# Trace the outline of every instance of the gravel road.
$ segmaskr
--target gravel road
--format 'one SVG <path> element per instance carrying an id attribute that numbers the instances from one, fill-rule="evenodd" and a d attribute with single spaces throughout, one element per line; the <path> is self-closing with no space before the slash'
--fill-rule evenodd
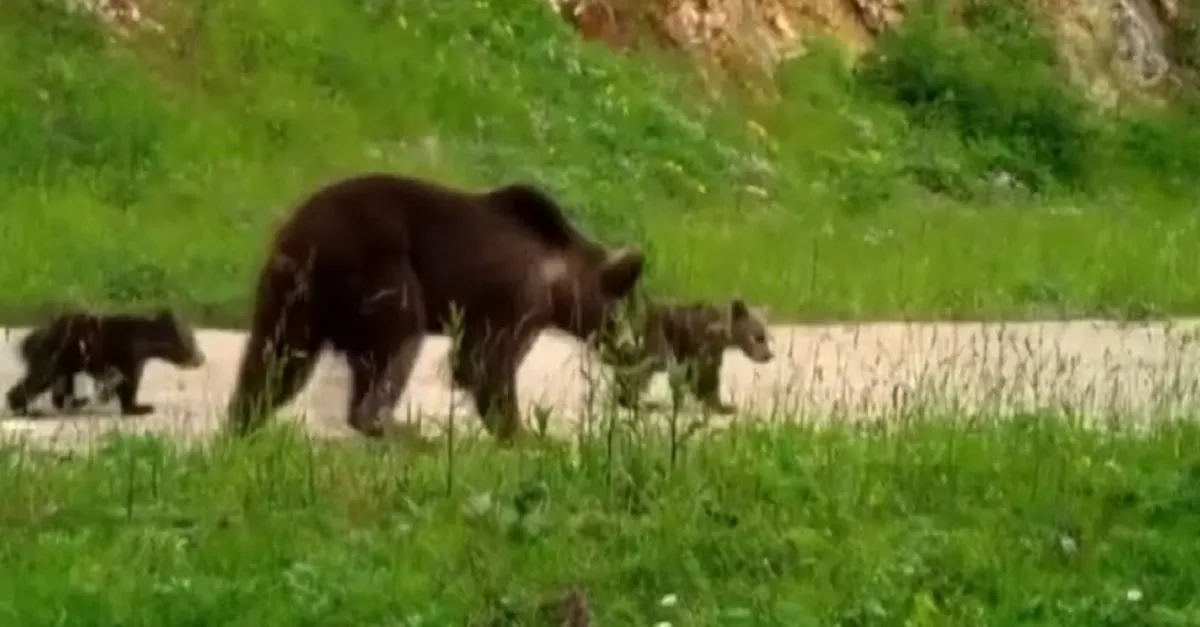
<path id="1" fill-rule="evenodd" d="M 840 416 L 881 417 L 918 405 L 936 404 L 963 416 L 982 411 L 997 414 L 1036 408 L 1068 409 L 1097 418 L 1118 415 L 1127 420 L 1179 414 L 1197 406 L 1197 378 L 1200 350 L 1194 341 L 1200 320 L 1179 320 L 1163 323 L 1128 325 L 1097 321 L 1038 323 L 890 323 L 843 325 L 781 326 L 771 329 L 777 360 L 756 366 L 738 352 L 728 352 L 722 381 L 725 396 L 744 409 L 734 419 L 782 420 L 797 416 L 818 419 Z M 146 371 L 141 398 L 158 406 L 155 414 L 136 418 L 119 418 L 114 404 L 69 415 L 31 419 L 3 416 L 3 431 L 42 444 L 76 447 L 111 429 L 156 432 L 183 438 L 208 437 L 218 428 L 245 337 L 239 332 L 204 330 L 196 334 L 208 363 L 197 371 L 182 371 L 160 362 L 151 362 Z M 574 340 L 548 332 L 540 338 L 518 374 L 522 405 L 538 403 L 554 410 L 554 430 L 568 429 L 582 416 L 588 394 L 588 370 L 593 378 L 604 371 Z M 399 420 L 421 418 L 422 429 L 435 430 L 453 408 L 462 428 L 478 431 L 478 423 L 462 394 L 453 394 L 438 367 L 448 345 L 447 337 L 429 337 L 396 415 Z M 326 354 L 308 387 L 279 420 L 301 420 L 315 434 L 335 436 L 351 433 L 342 423 L 347 386 L 345 367 L 335 355 Z M 6 329 L 0 349 L 0 378 L 6 388 L 22 374 L 14 346 L 26 329 Z M 670 397 L 661 375 L 650 388 L 649 399 L 664 401 Z M 37 404 L 49 408 L 48 397 Z"/>

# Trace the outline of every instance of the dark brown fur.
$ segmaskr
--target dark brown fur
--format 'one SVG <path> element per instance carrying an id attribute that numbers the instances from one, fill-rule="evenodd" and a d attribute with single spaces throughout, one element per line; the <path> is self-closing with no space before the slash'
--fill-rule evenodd
<path id="1" fill-rule="evenodd" d="M 107 389 L 99 394 L 102 402 L 115 393 L 123 415 L 144 415 L 153 411 L 153 405 L 136 403 L 136 399 L 146 361 L 153 358 L 161 359 L 182 368 L 192 369 L 203 365 L 204 357 L 197 347 L 192 330 L 179 321 L 172 311 L 164 308 L 152 315 L 104 314 L 78 310 L 58 314 L 26 335 L 19 345 L 19 353 L 27 368 L 27 374 L 7 391 L 9 409 L 18 414 L 29 414 L 28 403 L 52 387 L 52 402 L 57 410 L 78 409 L 85 401 L 75 396 L 74 379 L 77 374 L 86 373 Z"/>
<path id="2" fill-rule="evenodd" d="M 750 309 L 740 297 L 720 305 L 704 302 L 662 304 L 643 296 L 640 310 L 631 308 L 627 313 L 629 322 L 633 325 L 631 341 L 622 346 L 613 345 L 619 340 L 614 336 L 601 354 L 606 363 L 616 367 L 614 381 L 617 403 L 626 408 L 634 408 L 654 374 L 666 370 L 673 361 L 685 367 L 686 384 L 699 400 L 712 410 L 725 414 L 734 412 L 736 408 L 720 400 L 720 375 L 725 349 L 736 347 L 757 363 L 767 363 L 773 358 L 763 311 Z"/>
<path id="3" fill-rule="evenodd" d="M 515 372 L 540 331 L 553 326 L 585 339 L 605 327 L 611 309 L 640 281 L 644 258 L 639 250 L 610 250 L 585 236 L 571 225 L 555 202 L 534 187 L 516 184 L 476 194 L 408 177 L 366 173 L 322 186 L 303 201 L 277 230 L 259 278 L 250 332 L 229 406 L 230 423 L 236 433 L 249 433 L 303 389 L 322 350 L 328 347 L 346 356 L 353 380 L 346 420 L 364 435 L 379 436 L 406 385 L 425 332 L 445 333 L 455 310 L 460 316 L 459 340 L 450 361 L 454 383 L 472 394 L 478 414 L 490 432 L 506 441 L 520 431 Z"/>

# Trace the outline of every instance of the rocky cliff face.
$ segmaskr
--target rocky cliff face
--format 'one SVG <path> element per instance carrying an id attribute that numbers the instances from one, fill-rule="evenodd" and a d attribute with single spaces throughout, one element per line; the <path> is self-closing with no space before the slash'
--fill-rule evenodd
<path id="1" fill-rule="evenodd" d="M 645 23 L 654 40 L 725 64 L 734 57 L 768 71 L 781 60 L 804 52 L 804 40 L 813 33 L 834 36 L 851 53 L 857 55 L 868 49 L 880 33 L 903 20 L 909 0 L 650 0 L 644 13 L 631 7 L 647 5 L 629 0 L 549 0 L 564 18 L 576 26 L 585 37 L 603 40 L 622 49 L 634 46 L 636 24 Z M 1184 27 L 1180 3 L 1192 0 L 1034 0 L 1036 9 L 1054 32 L 1062 60 L 1070 75 L 1097 104 L 1113 105 L 1129 94 L 1153 94 L 1162 84 L 1180 79 L 1173 66 L 1169 43 L 1176 31 Z"/>

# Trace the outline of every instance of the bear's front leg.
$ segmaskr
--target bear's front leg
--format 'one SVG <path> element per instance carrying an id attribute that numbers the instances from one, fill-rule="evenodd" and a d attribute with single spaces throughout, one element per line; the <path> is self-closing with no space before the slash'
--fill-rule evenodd
<path id="1" fill-rule="evenodd" d="M 485 334 L 467 331 L 462 334 L 455 356 L 455 376 L 456 384 L 466 388 L 471 394 L 477 412 L 486 430 L 504 444 L 512 444 L 523 434 L 516 392 L 516 371 L 532 343 L 533 336 L 517 341 L 511 338 L 487 340 Z"/>
<path id="2" fill-rule="evenodd" d="M 420 287 L 411 269 L 405 266 L 396 266 L 383 270 L 375 287 L 364 292 L 371 295 L 358 309 L 358 317 L 346 320 L 346 327 L 356 331 L 346 336 L 355 338 L 354 350 L 345 350 L 352 376 L 352 390 L 347 418 L 350 426 L 363 435 L 374 438 L 390 437 L 399 433 L 392 413 L 408 383 L 423 342 L 426 325 Z"/>
<path id="3" fill-rule="evenodd" d="M 349 426 L 367 437 L 380 438 L 392 435 L 397 430 L 392 413 L 406 387 L 422 344 L 423 336 L 419 333 L 415 333 L 399 340 L 395 347 L 388 352 L 379 352 L 370 355 L 353 357 L 349 360 L 352 378 L 352 391 L 348 416 Z"/>
<path id="4" fill-rule="evenodd" d="M 476 409 L 486 429 L 502 443 L 510 444 L 519 439 L 522 434 L 520 415 L 517 404 L 515 376 L 496 373 L 489 375 L 472 387 L 472 394 Z"/>

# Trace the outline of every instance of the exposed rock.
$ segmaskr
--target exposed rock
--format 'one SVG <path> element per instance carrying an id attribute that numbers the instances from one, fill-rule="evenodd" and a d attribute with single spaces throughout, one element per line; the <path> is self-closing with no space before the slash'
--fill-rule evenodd
<path id="1" fill-rule="evenodd" d="M 782 60 L 804 53 L 804 39 L 816 33 L 835 37 L 855 56 L 867 50 L 880 34 L 902 21 L 908 0 L 649 0 L 640 4 L 630 0 L 550 0 L 587 38 L 602 40 L 623 51 L 640 46 L 636 22 L 645 22 L 645 32 L 655 33 L 654 44 L 674 46 L 727 68 L 736 62 L 747 63 L 768 73 Z M 1114 105 L 1124 95 L 1153 89 L 1171 75 L 1171 65 L 1164 44 L 1180 13 L 1177 0 L 1034 0 L 1036 8 L 1049 22 L 1063 60 L 1071 77 L 1099 104 Z M 630 10 L 631 6 L 646 7 L 641 13 Z"/>
<path id="2" fill-rule="evenodd" d="M 855 7 L 864 26 L 874 35 L 878 35 L 897 23 L 903 18 L 905 7 L 905 0 L 851 0 L 851 4 Z"/>
<path id="3" fill-rule="evenodd" d="M 1142 92 L 1159 86 L 1172 69 L 1165 48 L 1166 34 L 1178 12 L 1173 2 L 1167 4 L 1160 0 L 1042 0 L 1039 7 L 1051 26 L 1062 58 L 1074 82 L 1082 86 L 1094 102 L 1106 106 L 1115 105 L 1126 95 Z"/>
<path id="4" fill-rule="evenodd" d="M 562 17 L 572 24 L 585 39 L 602 41 L 617 50 L 628 50 L 636 47 L 637 37 L 635 31 L 636 21 L 632 15 L 618 15 L 617 10 L 611 3 L 599 0 L 563 0 L 554 7 Z M 549 0 L 554 5 L 556 0 Z"/>
<path id="5" fill-rule="evenodd" d="M 1163 25 L 1158 19 L 1145 0 L 1117 0 L 1113 7 L 1113 22 L 1116 33 L 1116 61 L 1132 74 L 1133 79 L 1143 85 L 1153 85 L 1159 83 L 1170 68 L 1163 45 L 1164 39 Z"/>
<path id="6" fill-rule="evenodd" d="M 755 75 L 771 76 L 779 62 L 804 53 L 806 40 L 813 35 L 833 36 L 854 56 L 864 53 L 882 33 L 903 20 L 909 0 L 545 0 L 562 17 L 571 23 L 585 38 L 602 41 L 618 50 L 631 50 L 648 44 L 683 50 L 695 60 L 702 73 L 712 79 L 714 71 L 747 83 Z M 1068 74 L 1100 105 L 1115 105 L 1128 95 L 1148 96 L 1175 76 L 1166 46 L 1182 18 L 1178 0 L 1032 0 L 1036 9 L 1049 24 Z M 145 0 L 50 0 L 63 2 L 68 9 L 92 13 L 108 24 L 116 35 L 127 36 L 136 30 L 161 31 L 163 27 L 145 15 Z"/>
<path id="7" fill-rule="evenodd" d="M 143 29 L 159 32 L 163 30 L 162 25 L 146 16 L 139 5 L 133 0 L 64 0 L 64 4 L 68 11 L 90 13 L 98 17 L 115 33 L 122 36 L 127 36 L 136 29 Z"/>

